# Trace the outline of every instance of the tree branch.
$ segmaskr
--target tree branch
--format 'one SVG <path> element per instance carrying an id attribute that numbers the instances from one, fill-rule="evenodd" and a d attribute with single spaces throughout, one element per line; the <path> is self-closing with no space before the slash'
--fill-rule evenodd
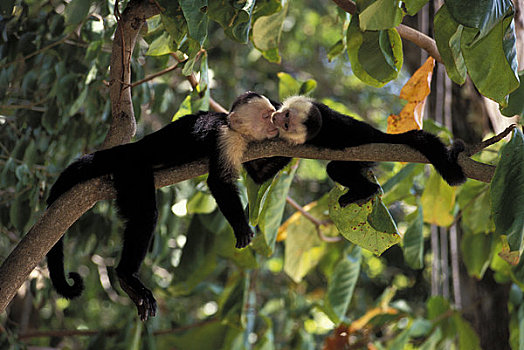
<path id="1" fill-rule="evenodd" d="M 115 190 L 107 176 L 94 179 L 78 185 L 66 193 L 53 203 L 6 259 L 0 268 L 0 312 L 4 311 L 10 301 L 34 268 L 73 223 L 99 200 L 115 198 Z M 370 161 L 397 161 L 427 163 L 427 159 L 421 154 L 404 145 L 379 144 L 369 144 L 337 151 L 302 145 L 291 145 L 281 140 L 271 140 L 262 142 L 250 144 L 243 161 L 272 156 L 284 156 L 317 159 Z M 159 171 L 155 173 L 155 184 L 157 188 L 162 187 L 205 174 L 207 170 L 207 160 L 203 159 L 176 168 Z M 459 162 L 468 177 L 489 183 L 496 167 L 474 161 L 462 153 L 459 158 Z"/>
<path id="2" fill-rule="evenodd" d="M 146 19 L 161 12 L 155 4 L 148 1 L 143 1 L 131 0 L 122 15 L 117 17 L 118 21 L 112 48 L 112 53 L 110 63 L 110 97 L 112 109 L 112 122 L 109 131 L 101 148 L 106 149 L 121 144 L 130 142 L 136 131 L 136 123 L 131 96 L 131 68 L 130 61 L 137 37 Z M 116 9 L 118 5 L 118 0 L 115 5 Z M 116 10 L 114 14 L 119 15 Z"/>

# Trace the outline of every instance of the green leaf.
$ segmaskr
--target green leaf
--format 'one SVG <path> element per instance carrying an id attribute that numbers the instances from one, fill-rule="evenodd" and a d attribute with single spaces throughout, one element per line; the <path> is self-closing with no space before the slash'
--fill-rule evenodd
<path id="1" fill-rule="evenodd" d="M 269 188 L 263 204 L 259 219 L 259 227 L 261 232 L 262 232 L 265 244 L 269 252 L 273 251 L 277 235 L 282 219 L 286 202 L 286 197 L 298 165 L 298 160 L 295 159 L 282 170 L 273 180 Z"/>
<path id="2" fill-rule="evenodd" d="M 419 204 L 415 219 L 409 226 L 403 238 L 403 253 L 405 262 L 413 269 L 419 269 L 423 268 L 424 264 L 423 259 L 424 255 L 424 246 L 423 223 L 423 210 L 420 204 Z"/>
<path id="3" fill-rule="evenodd" d="M 347 239 L 353 243 L 378 255 L 382 254 L 384 251 L 393 245 L 399 243 L 401 239 L 389 213 L 382 202 L 379 196 L 377 196 L 368 202 L 361 205 L 353 203 L 341 208 L 338 202 L 338 198 L 347 190 L 341 186 L 337 184 L 329 193 L 330 199 L 329 212 L 330 216 L 341 234 Z"/>
<path id="4" fill-rule="evenodd" d="M 403 0 L 403 2 L 406 8 L 408 14 L 411 16 L 415 15 L 419 10 L 423 8 L 428 1 L 429 0 Z"/>
<path id="5" fill-rule="evenodd" d="M 489 267 L 493 253 L 494 235 L 490 234 L 475 234 L 466 231 L 461 238 L 461 245 L 462 259 L 467 269 L 469 275 L 481 280 L 487 268 Z"/>
<path id="6" fill-rule="evenodd" d="M 188 26 L 184 14 L 180 5 L 177 1 L 171 1 L 168 0 L 164 1 L 159 1 L 164 8 L 167 10 L 161 14 L 161 18 L 163 25 L 165 29 L 169 34 L 172 40 L 179 46 L 184 38 L 188 32 Z"/>
<path id="7" fill-rule="evenodd" d="M 428 180 L 421 198 L 423 208 L 424 220 L 425 222 L 445 227 L 450 225 L 453 223 L 454 217 L 452 214 L 455 202 L 455 188 L 450 186 L 432 169 L 430 178 Z"/>
<path id="8" fill-rule="evenodd" d="M 206 13 L 207 12 L 208 0 L 178 0 L 181 7 L 188 26 L 188 30 L 190 37 L 196 41 L 202 46 L 204 42 L 207 37 L 208 17 Z"/>
<path id="9" fill-rule="evenodd" d="M 278 83 L 279 93 L 279 99 L 282 101 L 290 96 L 297 95 L 299 91 L 301 86 L 300 82 L 293 78 L 290 74 L 282 72 L 278 72 L 277 75 L 279 79 L 279 85 Z"/>
<path id="10" fill-rule="evenodd" d="M 77 113 L 85 104 L 86 99 L 88 94 L 88 90 L 89 90 L 88 86 L 84 86 L 83 90 L 71 106 L 68 112 L 67 111 L 67 116 L 70 117 Z"/>
<path id="11" fill-rule="evenodd" d="M 474 233 L 486 233 L 493 232 L 495 228 L 493 222 L 493 218 L 490 211 L 491 206 L 489 186 L 490 185 L 476 181 L 467 181 L 460 189 L 457 199 L 459 206 L 462 211 L 462 218 L 461 223 L 462 227 L 469 232 Z"/>
<path id="12" fill-rule="evenodd" d="M 254 21 L 252 39 L 253 43 L 258 50 L 264 53 L 269 51 L 270 55 L 265 58 L 271 58 L 270 62 L 277 62 L 274 60 L 278 54 L 278 47 L 282 30 L 283 23 L 287 13 L 289 2 L 288 1 L 280 11 L 270 15 L 261 17 Z M 280 57 L 278 57 L 278 62 L 280 62 Z M 276 55 L 274 54 L 276 49 Z"/>
<path id="13" fill-rule="evenodd" d="M 216 249 L 214 240 L 216 235 L 208 231 L 205 226 L 201 223 L 201 218 L 198 216 L 194 216 L 189 227 L 187 235 L 187 242 L 183 249 L 181 260 L 179 265 L 175 268 L 173 272 L 175 284 L 170 287 L 172 295 L 188 295 L 192 290 L 198 284 L 212 272 L 213 272 L 216 266 Z"/>
<path id="14" fill-rule="evenodd" d="M 209 194 L 199 191 L 188 201 L 187 206 L 187 212 L 191 214 L 207 214 L 213 212 L 217 206 L 216 202 L 213 197 Z"/>
<path id="15" fill-rule="evenodd" d="M 74 26 L 79 24 L 87 17 L 91 4 L 91 0 L 72 0 L 67 6 L 64 13 L 66 21 L 66 25 L 71 26 L 70 31 L 74 30 Z"/>
<path id="16" fill-rule="evenodd" d="M 331 61 L 335 58 L 343 53 L 346 48 L 345 42 L 342 39 L 338 41 L 333 45 L 329 48 L 327 55 L 329 61 Z"/>
<path id="17" fill-rule="evenodd" d="M 249 33 L 251 25 L 251 17 L 256 1 L 252 0 L 241 2 L 230 0 L 215 0 L 210 2 L 208 12 L 209 18 L 215 21 L 221 25 L 227 35 L 232 39 L 242 43 L 247 43 L 249 38 Z"/>
<path id="18" fill-rule="evenodd" d="M 312 79 L 308 79 L 308 80 L 301 84 L 298 94 L 301 95 L 308 95 L 316 88 L 317 84 L 317 82 L 316 81 Z"/>
<path id="19" fill-rule="evenodd" d="M 449 12 L 455 21 L 467 27 L 479 29 L 478 37 L 474 40 L 480 40 L 485 36 L 498 24 L 506 17 L 513 14 L 513 6 L 511 0 L 446 0 L 445 5 L 449 10 Z"/>
<path id="20" fill-rule="evenodd" d="M 359 12 L 359 17 L 360 27 L 362 31 L 371 30 L 383 30 L 393 28 L 397 26 L 401 23 L 403 16 L 403 12 L 400 6 L 400 0 L 377 0 Z"/>
<path id="21" fill-rule="evenodd" d="M 293 214 L 280 228 L 285 231 L 286 237 L 285 241 L 284 270 L 288 276 L 298 284 L 306 274 L 319 263 L 325 252 L 326 248 L 325 243 L 321 241 L 318 235 L 317 228 L 310 220 L 300 213 Z M 328 204 L 328 197 L 327 195 L 303 208 L 316 219 L 320 221 L 324 221 L 330 219 L 327 214 Z M 333 225 L 320 227 L 324 235 L 332 236 L 337 234 L 336 228 Z"/>
<path id="22" fill-rule="evenodd" d="M 514 129 L 511 140 L 500 151 L 500 160 L 495 171 L 491 185 L 491 197 L 492 203 L 491 210 L 494 220 L 497 233 L 507 236 L 511 251 L 519 251 L 521 254 L 524 249 L 522 242 L 524 234 L 524 191 L 520 190 L 524 188 L 524 134 L 518 129 Z"/>
<path id="23" fill-rule="evenodd" d="M 360 32 L 359 25 L 357 17 L 353 15 L 347 33 L 347 48 L 352 70 L 359 79 L 368 84 L 377 87 L 381 87 L 390 81 L 397 78 L 403 63 L 402 43 L 399 35 L 395 28 L 380 32 L 372 31 Z"/>
<path id="24" fill-rule="evenodd" d="M 173 40 L 171 36 L 168 32 L 164 32 L 158 37 L 150 44 L 146 55 L 151 56 L 159 56 L 169 54 L 176 51 L 176 47 L 173 44 Z"/>
<path id="25" fill-rule="evenodd" d="M 520 84 L 518 88 L 509 95 L 508 103 L 507 107 L 501 109 L 501 113 L 506 116 L 511 117 L 518 115 L 523 116 L 524 114 L 524 70 L 519 72 L 519 76 Z"/>
<path id="26" fill-rule="evenodd" d="M 480 341 L 478 336 L 473 329 L 469 323 L 465 320 L 457 313 L 453 317 L 453 322 L 459 339 L 458 350 L 472 350 L 481 349 L 480 345 Z"/>
<path id="27" fill-rule="evenodd" d="M 191 114 L 191 95 L 187 95 L 184 99 L 180 105 L 178 110 L 172 118 L 172 121 L 174 121 L 185 115 Z"/>
<path id="28" fill-rule="evenodd" d="M 249 219 L 250 225 L 257 226 L 258 222 L 262 204 L 265 199 L 265 196 L 272 182 L 272 179 L 267 181 L 263 184 L 259 185 L 254 182 L 252 178 L 246 175 L 244 178 L 244 184 L 246 188 L 247 192 L 248 199 Z"/>
<path id="29" fill-rule="evenodd" d="M 519 79 L 517 73 L 516 46 L 515 47 L 516 40 L 513 17 L 512 16 L 499 23 L 485 36 L 479 40 L 475 40 L 478 33 L 478 29 L 464 28 L 461 41 L 461 47 L 464 58 L 470 77 L 479 91 L 485 96 L 497 102 L 504 107 L 507 105 L 507 95 L 518 88 L 519 84 Z"/>
<path id="30" fill-rule="evenodd" d="M 325 310 L 332 321 L 336 324 L 340 323 L 343 320 L 350 302 L 360 273 L 361 259 L 361 252 L 360 248 L 355 246 L 350 253 L 343 257 L 336 265 L 332 275 L 330 276 L 325 300 Z"/>
<path id="31" fill-rule="evenodd" d="M 461 85 L 466 81 L 467 71 L 460 45 L 462 35 L 463 27 L 452 18 L 446 6 L 444 4 L 436 14 L 434 21 L 435 40 L 440 54 L 447 71 L 448 76 L 456 83 Z"/>

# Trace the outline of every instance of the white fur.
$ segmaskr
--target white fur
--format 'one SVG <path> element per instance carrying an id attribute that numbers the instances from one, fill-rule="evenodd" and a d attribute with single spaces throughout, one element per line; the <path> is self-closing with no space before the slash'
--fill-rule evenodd
<path id="1" fill-rule="evenodd" d="M 222 126 L 220 130 L 219 141 L 219 146 L 221 150 L 221 154 L 223 158 L 221 163 L 223 164 L 226 170 L 236 175 L 238 174 L 243 158 L 244 153 L 247 147 L 248 141 L 239 133 L 233 130 L 226 126 Z"/>
<path id="2" fill-rule="evenodd" d="M 294 144 L 302 144 L 306 142 L 307 134 L 307 129 L 304 124 L 305 118 L 306 120 L 312 107 L 312 99 L 304 96 L 291 96 L 284 101 L 280 111 L 284 112 L 288 109 L 295 120 L 289 127 L 288 131 L 279 129 L 280 137 Z"/>

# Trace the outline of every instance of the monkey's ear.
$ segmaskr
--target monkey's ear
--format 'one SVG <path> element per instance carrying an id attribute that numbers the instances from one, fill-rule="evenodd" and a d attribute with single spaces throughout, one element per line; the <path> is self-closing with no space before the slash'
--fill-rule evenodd
<path id="1" fill-rule="evenodd" d="M 229 122 L 231 129 L 236 130 L 239 126 L 239 117 L 237 113 L 233 111 L 231 112 L 230 112 L 228 116 Z"/>

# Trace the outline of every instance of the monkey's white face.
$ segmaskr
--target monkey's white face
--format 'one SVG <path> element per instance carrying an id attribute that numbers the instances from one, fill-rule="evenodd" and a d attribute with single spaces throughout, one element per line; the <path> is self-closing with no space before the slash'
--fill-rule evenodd
<path id="1" fill-rule="evenodd" d="M 258 141 L 264 139 L 276 137 L 278 134 L 278 129 L 271 121 L 271 116 L 275 110 L 275 109 L 268 99 L 262 96 L 262 98 L 254 98 L 247 103 L 235 109 L 235 111 L 230 113 L 229 116 L 230 127 L 249 139 Z"/>
<path id="2" fill-rule="evenodd" d="M 293 96 L 284 101 L 282 106 L 279 110 L 274 112 L 271 119 L 273 123 L 278 129 L 279 133 L 279 137 L 293 144 L 302 144 L 306 142 L 307 136 L 307 129 L 304 123 L 308 117 L 312 105 L 309 98 L 301 96 Z"/>

